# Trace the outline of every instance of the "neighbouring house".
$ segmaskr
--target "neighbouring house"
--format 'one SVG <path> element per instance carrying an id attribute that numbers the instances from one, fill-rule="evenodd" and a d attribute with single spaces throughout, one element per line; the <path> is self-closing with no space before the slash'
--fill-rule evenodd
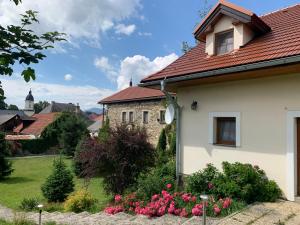
<path id="1" fill-rule="evenodd" d="M 39 114 L 44 114 L 60 112 L 69 112 L 85 114 L 80 110 L 80 108 L 79 104 L 76 105 L 72 103 L 60 103 L 53 101 L 52 101 L 50 105 L 49 105 L 40 112 Z"/>
<path id="2" fill-rule="evenodd" d="M 35 119 L 26 115 L 24 111 L 20 110 L 0 110 L 0 130 L 9 134 L 11 134 L 13 133 L 15 128 L 19 126 L 21 124 L 25 124 L 23 125 L 27 126 L 36 120 Z"/>
<path id="3" fill-rule="evenodd" d="M 287 199 L 293 201 L 295 197 L 300 195 L 300 19 L 300 8 L 299 4 L 260 16 L 248 10 L 225 1 L 220 1 L 208 14 L 195 30 L 194 35 L 198 43 L 194 48 L 162 70 L 142 80 L 140 86 L 155 88 L 159 88 L 161 80 L 166 79 L 166 90 L 176 93 L 181 112 L 179 119 L 181 129 L 178 130 L 179 144 L 177 159 L 177 165 L 181 175 L 190 174 L 205 167 L 207 163 L 212 163 L 220 169 L 222 161 L 249 163 L 257 165 L 266 171 L 268 177 L 275 180 L 283 191 Z"/>
<path id="4" fill-rule="evenodd" d="M 98 117 L 94 116 L 92 118 L 89 116 L 90 119 L 92 119 L 93 123 L 87 128 L 89 131 L 91 137 L 98 137 L 98 134 L 101 127 L 102 129 L 103 119 L 104 116 L 103 115 L 99 115 L 97 116 Z"/>
<path id="5" fill-rule="evenodd" d="M 160 133 L 161 129 L 165 127 L 165 96 L 162 91 L 146 88 L 136 86 L 132 86 L 132 82 L 131 81 L 129 87 L 114 94 L 98 102 L 99 104 L 103 104 L 106 108 L 106 111 L 104 120 L 108 118 L 111 126 L 113 127 L 117 124 L 121 124 L 124 123 L 128 124 L 132 124 L 145 127 L 149 136 L 149 140 L 152 144 L 156 146 Z"/>

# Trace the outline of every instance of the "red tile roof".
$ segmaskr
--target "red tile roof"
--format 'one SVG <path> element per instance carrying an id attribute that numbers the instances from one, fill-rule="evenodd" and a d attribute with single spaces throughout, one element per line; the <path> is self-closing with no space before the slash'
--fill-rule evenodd
<path id="1" fill-rule="evenodd" d="M 154 99 L 160 98 L 164 98 L 164 93 L 159 90 L 154 90 L 154 89 L 139 87 L 135 86 L 133 87 L 129 87 L 110 96 L 101 100 L 97 103 L 104 104 L 114 103 L 123 102 L 136 101 Z"/>
<path id="2" fill-rule="evenodd" d="M 37 137 L 41 134 L 43 130 L 57 118 L 57 115 L 60 113 L 48 113 L 46 114 L 36 114 L 31 117 L 37 118 L 36 119 L 36 121 L 35 121 L 27 127 L 21 131 L 21 134 L 35 135 Z"/>
<path id="3" fill-rule="evenodd" d="M 224 68 L 269 60 L 292 56 L 300 54 L 300 4 L 274 12 L 260 17 L 265 23 L 271 27 L 271 31 L 259 37 L 255 38 L 243 47 L 236 51 L 225 55 L 216 55 L 208 57 L 205 51 L 205 43 L 201 42 L 194 48 L 162 70 L 154 74 L 149 76 L 140 82 L 145 83 L 151 81 L 163 79 L 164 78 L 177 77 L 195 73 L 202 72 Z"/>

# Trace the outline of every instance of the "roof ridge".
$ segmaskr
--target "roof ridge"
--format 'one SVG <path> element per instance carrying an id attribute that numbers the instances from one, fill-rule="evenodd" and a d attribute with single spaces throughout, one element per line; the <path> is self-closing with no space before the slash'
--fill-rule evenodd
<path id="1" fill-rule="evenodd" d="M 283 11 L 297 6 L 300 5 L 300 3 L 296 3 L 296 4 L 288 6 L 284 8 L 278 9 L 274 11 L 266 13 L 266 14 L 259 15 L 259 17 L 264 17 L 272 14 L 277 13 L 281 11 Z"/>

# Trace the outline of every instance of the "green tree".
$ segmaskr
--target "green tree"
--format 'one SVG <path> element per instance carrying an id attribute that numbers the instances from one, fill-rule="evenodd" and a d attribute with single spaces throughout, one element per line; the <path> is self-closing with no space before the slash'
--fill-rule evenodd
<path id="1" fill-rule="evenodd" d="M 64 116 L 63 120 L 64 119 L 63 123 L 60 124 L 60 133 L 58 137 L 59 143 L 62 148 L 64 154 L 71 156 L 74 156 L 74 154 L 76 147 L 78 143 L 84 135 L 88 135 L 88 132 L 86 124 L 83 119 L 79 116 L 73 113 L 65 113 Z"/>
<path id="2" fill-rule="evenodd" d="M 10 175 L 13 171 L 12 167 L 12 163 L 6 159 L 7 151 L 7 143 L 5 139 L 5 133 L 1 132 L 0 133 L 0 180 Z"/>
<path id="3" fill-rule="evenodd" d="M 7 103 L 6 105 L 5 100 L 6 98 L 2 95 L 0 93 L 0 110 L 4 110 L 7 109 Z M 1 85 L 0 86 L 0 91 L 1 89 Z M 0 83 L 1 84 L 1 80 Z"/>
<path id="4" fill-rule="evenodd" d="M 37 12 L 35 11 L 29 10 L 21 15 L 21 20 L 20 25 L 10 25 L 4 26 L 0 25 L 0 75 L 7 75 L 11 76 L 13 73 L 13 65 L 18 62 L 24 69 L 21 74 L 25 81 L 28 82 L 31 80 L 35 80 L 35 70 L 29 65 L 38 63 L 47 56 L 42 52 L 47 49 L 52 48 L 55 42 L 64 40 L 64 34 L 60 33 L 56 31 L 52 32 L 47 32 L 40 35 L 31 30 L 30 26 L 39 22 L 37 18 Z M 0 89 L 0 96 L 4 96 L 4 92 L 1 86 Z M 13 0 L 16 5 L 22 2 L 18 0 Z"/>
<path id="5" fill-rule="evenodd" d="M 19 108 L 15 105 L 11 104 L 6 108 L 9 110 L 19 110 Z"/>
<path id="6" fill-rule="evenodd" d="M 34 110 L 36 114 L 40 113 L 43 109 L 50 105 L 50 103 L 46 101 L 39 101 L 39 102 L 34 104 Z"/>
<path id="7" fill-rule="evenodd" d="M 61 157 L 59 160 L 54 160 L 53 165 L 53 170 L 51 175 L 47 178 L 46 182 L 42 185 L 41 189 L 44 196 L 49 202 L 61 202 L 65 200 L 68 195 L 69 194 L 74 191 L 74 187 L 73 176 L 70 170 L 68 170 L 66 165 L 63 161 Z"/>
<path id="8" fill-rule="evenodd" d="M 158 142 L 157 147 L 156 146 L 157 151 L 166 151 L 167 147 L 167 146 L 166 130 L 165 129 L 162 129 L 160 134 Z"/>
<path id="9" fill-rule="evenodd" d="M 110 125 L 109 118 L 105 118 L 107 119 L 105 120 L 103 126 L 100 128 L 98 137 L 100 141 L 105 142 L 108 138 L 109 137 Z"/>

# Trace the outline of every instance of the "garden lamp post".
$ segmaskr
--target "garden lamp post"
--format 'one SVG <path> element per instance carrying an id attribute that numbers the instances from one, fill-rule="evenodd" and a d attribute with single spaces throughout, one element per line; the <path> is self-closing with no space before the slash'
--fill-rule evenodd
<path id="1" fill-rule="evenodd" d="M 41 216 L 42 218 L 42 210 L 43 206 L 44 205 L 40 204 L 36 207 L 39 209 L 39 225 L 42 225 Z"/>
<path id="2" fill-rule="evenodd" d="M 200 195 L 200 197 L 203 201 L 203 219 L 202 224 L 205 225 L 206 225 L 206 204 L 208 199 L 208 195 Z"/>

